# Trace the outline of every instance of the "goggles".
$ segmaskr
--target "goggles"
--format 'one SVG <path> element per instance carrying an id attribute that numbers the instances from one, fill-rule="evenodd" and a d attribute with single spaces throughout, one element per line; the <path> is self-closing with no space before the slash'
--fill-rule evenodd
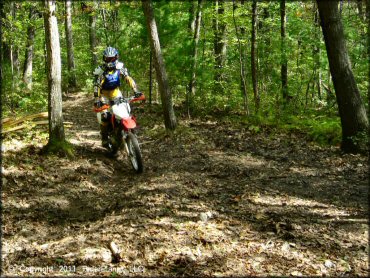
<path id="1" fill-rule="evenodd" d="M 113 62 L 117 60 L 117 57 L 115 56 L 113 57 L 106 57 L 105 56 L 104 61 L 108 63 L 110 62 Z"/>

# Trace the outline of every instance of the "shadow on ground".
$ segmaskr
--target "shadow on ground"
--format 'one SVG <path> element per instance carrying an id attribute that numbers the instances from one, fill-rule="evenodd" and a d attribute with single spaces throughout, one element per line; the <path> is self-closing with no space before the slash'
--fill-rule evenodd
<path id="1" fill-rule="evenodd" d="M 140 175 L 135 174 L 126 158 L 110 159 L 99 145 L 99 135 L 93 114 L 79 108 L 77 97 L 66 112 L 66 119 L 74 123 L 68 131 L 69 138 L 74 138 L 76 157 L 71 159 L 40 155 L 38 147 L 30 147 L 3 154 L 6 183 L 3 187 L 3 231 L 5 246 L 3 254 L 5 270 L 11 264 L 42 265 L 62 261 L 79 266 L 107 264 L 124 267 L 138 263 L 146 269 L 144 275 L 288 275 L 297 271 L 303 275 L 342 274 L 363 275 L 367 269 L 367 185 L 366 158 L 359 156 L 341 156 L 334 150 L 317 147 L 291 135 L 254 134 L 246 130 L 237 130 L 194 120 L 190 124 L 185 122 L 187 132 L 173 135 L 156 135 L 155 124 L 149 120 L 150 114 L 141 114 L 148 126 L 143 126 L 140 135 L 146 171 Z M 105 248 L 112 239 L 122 248 L 122 261 L 117 264 L 106 262 L 100 257 L 89 259 L 81 250 L 92 247 Z M 79 268 L 79 275 L 87 275 Z"/>

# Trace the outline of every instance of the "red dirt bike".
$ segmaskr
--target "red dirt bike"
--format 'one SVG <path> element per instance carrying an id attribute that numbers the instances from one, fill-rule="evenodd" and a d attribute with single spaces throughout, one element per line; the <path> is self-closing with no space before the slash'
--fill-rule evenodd
<path id="1" fill-rule="evenodd" d="M 110 115 L 110 127 L 108 135 L 109 142 L 108 149 L 111 155 L 116 156 L 120 151 L 127 154 L 130 162 L 134 170 L 138 173 L 143 173 L 143 160 L 137 137 L 135 134 L 135 129 L 137 126 L 135 117 L 131 113 L 130 103 L 137 101 L 145 101 L 145 96 L 143 95 L 137 98 L 133 97 L 126 98 L 120 97 L 109 103 L 111 104 L 105 104 L 99 108 L 94 108 L 94 111 L 97 112 L 97 116 L 99 124 L 101 123 L 101 114 L 108 112 Z"/>

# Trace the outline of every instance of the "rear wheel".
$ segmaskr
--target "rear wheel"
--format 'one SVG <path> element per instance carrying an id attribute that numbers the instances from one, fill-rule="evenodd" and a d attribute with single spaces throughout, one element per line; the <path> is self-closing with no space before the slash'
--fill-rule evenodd
<path id="1" fill-rule="evenodd" d="M 127 146 L 128 156 L 132 166 L 137 173 L 142 173 L 143 171 L 143 165 L 141 152 L 138 141 L 136 135 L 130 132 L 129 132 L 127 137 L 125 141 L 126 141 Z"/>

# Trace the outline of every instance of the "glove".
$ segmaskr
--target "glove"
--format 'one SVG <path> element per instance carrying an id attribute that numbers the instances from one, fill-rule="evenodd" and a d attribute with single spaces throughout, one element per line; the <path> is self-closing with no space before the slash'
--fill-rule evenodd
<path id="1" fill-rule="evenodd" d="M 138 98 L 143 95 L 143 93 L 138 91 L 136 91 L 134 95 L 135 98 Z"/>

